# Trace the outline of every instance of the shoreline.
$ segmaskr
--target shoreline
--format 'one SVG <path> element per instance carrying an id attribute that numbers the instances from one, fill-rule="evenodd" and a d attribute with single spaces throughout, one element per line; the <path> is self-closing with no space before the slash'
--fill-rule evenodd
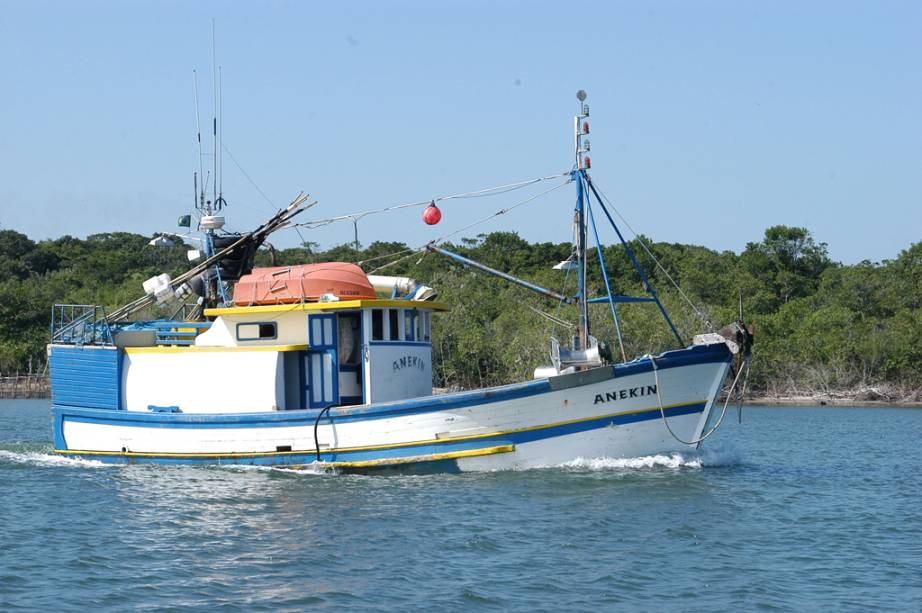
<path id="1" fill-rule="evenodd" d="M 922 389 L 906 390 L 890 393 L 873 388 L 866 388 L 856 390 L 809 394 L 779 394 L 761 393 L 747 394 L 743 404 L 773 407 L 801 407 L 812 406 L 835 407 L 879 407 L 922 408 Z M 10 377 L 0 377 L 0 399 L 14 400 L 35 399 L 51 399 L 50 381 L 47 377 L 40 375 L 21 375 Z M 433 387 L 433 395 L 447 393 L 448 389 Z M 725 401 L 725 396 L 721 395 L 720 402 Z"/>
<path id="2" fill-rule="evenodd" d="M 838 408 L 879 407 L 922 408 L 922 400 L 918 400 L 918 393 L 909 396 L 899 397 L 886 397 L 868 398 L 866 394 L 843 394 L 832 395 L 826 394 L 804 395 L 767 395 L 747 396 L 744 404 L 773 407 L 813 407 L 818 406 Z"/>

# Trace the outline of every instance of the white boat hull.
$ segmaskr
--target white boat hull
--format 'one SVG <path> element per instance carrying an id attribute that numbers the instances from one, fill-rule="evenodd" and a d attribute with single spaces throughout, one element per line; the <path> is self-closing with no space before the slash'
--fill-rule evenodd
<path id="1" fill-rule="evenodd" d="M 515 385 L 388 403 L 333 408 L 322 415 L 316 410 L 283 411 L 237 414 L 192 415 L 84 409 L 55 406 L 55 439 L 57 452 L 115 462 L 222 463 L 303 466 L 319 462 L 336 468 L 359 469 L 402 464 L 442 462 L 462 471 L 517 469 L 558 465 L 578 458 L 633 457 L 694 448 L 678 441 L 663 424 L 660 401 L 674 435 L 686 441 L 696 441 L 706 429 L 716 398 L 730 366 L 730 354 L 722 345 L 670 352 L 656 359 L 659 368 L 654 376 L 649 359 Z"/>

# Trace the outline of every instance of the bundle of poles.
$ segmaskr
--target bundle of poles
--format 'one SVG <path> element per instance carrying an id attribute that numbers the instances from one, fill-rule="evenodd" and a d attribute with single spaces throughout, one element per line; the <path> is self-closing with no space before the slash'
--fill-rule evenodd
<path id="1" fill-rule="evenodd" d="M 302 192 L 286 207 L 277 212 L 274 216 L 253 231 L 242 236 L 237 241 L 208 258 L 176 278 L 171 280 L 170 285 L 174 290 L 203 272 L 224 258 L 251 243 L 261 244 L 269 234 L 289 226 L 292 219 L 297 215 L 315 205 L 315 201 L 304 206 L 310 195 Z M 107 319 L 113 323 L 125 321 L 132 315 L 154 303 L 156 299 L 153 295 L 146 295 L 130 303 L 121 307 L 109 315 Z"/>

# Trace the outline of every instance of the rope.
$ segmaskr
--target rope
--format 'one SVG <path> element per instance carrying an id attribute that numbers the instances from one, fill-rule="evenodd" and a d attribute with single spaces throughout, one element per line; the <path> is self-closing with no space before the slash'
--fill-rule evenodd
<path id="1" fill-rule="evenodd" d="M 316 462 L 321 462 L 321 454 L 319 445 L 318 430 L 319 423 L 324 414 L 329 412 L 329 410 L 335 405 L 331 404 L 323 408 L 318 414 L 314 424 L 314 435 L 316 455 Z"/>
<path id="2" fill-rule="evenodd" d="M 647 255 L 653 260 L 657 267 L 677 290 L 686 302 L 703 321 L 710 331 L 714 331 L 714 325 L 710 320 L 694 303 L 682 289 L 651 251 L 639 235 L 625 218 L 611 202 L 601 189 L 596 184 L 596 188 L 598 192 L 619 218 L 632 233 Z"/>
<path id="3" fill-rule="evenodd" d="M 668 431 L 676 441 L 686 445 L 697 445 L 706 439 L 718 429 L 724 420 L 732 393 L 743 371 L 742 366 L 738 371 L 729 390 L 719 419 L 712 429 L 702 436 L 693 441 L 685 441 L 678 437 L 671 428 L 666 417 L 660 390 L 660 384 L 658 374 L 658 368 L 652 355 L 648 355 L 653 368 L 657 396 L 662 419 L 665 426 Z"/>
<path id="4" fill-rule="evenodd" d="M 497 195 L 523 188 L 536 183 L 569 175 L 569 171 L 553 175 L 531 179 L 514 183 L 451 195 L 441 196 L 427 200 L 393 205 L 324 219 L 304 222 L 292 225 L 293 228 L 297 226 L 315 228 L 346 220 L 355 222 L 369 215 L 393 211 L 401 209 L 428 205 L 433 202 L 438 202 L 455 199 L 473 198 Z"/>
<path id="5" fill-rule="evenodd" d="M 389 263 L 380 266 L 369 272 L 368 274 L 373 274 L 386 268 L 388 268 L 413 256 L 419 251 L 413 248 L 410 253 Z"/>
<path id="6" fill-rule="evenodd" d="M 555 324 L 567 327 L 572 329 L 576 326 L 569 322 L 567 322 L 559 318 L 544 312 L 532 306 L 533 305 L 526 304 L 526 306 L 537 314 L 547 319 Z"/>
<path id="7" fill-rule="evenodd" d="M 276 205 L 263 191 L 248 174 L 243 168 L 223 141 L 222 138 L 221 147 L 225 152 L 227 152 L 231 159 L 243 175 L 266 202 L 267 204 L 275 210 L 279 208 Z"/>
<path id="8" fill-rule="evenodd" d="M 746 374 L 743 379 L 743 383 L 737 397 L 737 403 L 738 423 L 742 424 L 742 409 L 749 377 L 750 361 L 747 359 L 745 364 Z"/>
<path id="9" fill-rule="evenodd" d="M 533 201 L 540 197 L 552 192 L 570 183 L 571 179 L 568 180 L 551 188 L 512 205 L 488 216 L 434 240 L 426 244 L 437 244 L 444 241 L 449 238 L 478 225 L 487 222 L 493 218 L 506 213 L 518 207 Z"/>
<path id="10" fill-rule="evenodd" d="M 361 265 L 370 262 L 394 256 L 403 254 L 409 252 L 416 252 L 416 250 L 408 247 L 408 248 L 395 252 L 387 254 L 377 256 L 356 262 L 357 265 Z"/>

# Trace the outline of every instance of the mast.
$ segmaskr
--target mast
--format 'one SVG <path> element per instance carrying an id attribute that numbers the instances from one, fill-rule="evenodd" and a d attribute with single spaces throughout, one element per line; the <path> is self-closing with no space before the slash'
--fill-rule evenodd
<path id="1" fill-rule="evenodd" d="M 574 218 L 575 234 L 575 250 L 577 259 L 578 281 L 578 303 L 579 315 L 576 341 L 579 345 L 573 349 L 585 350 L 589 348 L 590 326 L 588 312 L 587 279 L 587 234 L 586 195 L 583 187 L 586 171 L 590 164 L 589 156 L 585 154 L 589 151 L 589 141 L 582 138 L 589 133 L 589 125 L 585 119 L 589 114 L 589 106 L 583 102 L 588 94 L 583 90 L 579 90 L 576 97 L 580 102 L 580 113 L 574 117 L 574 134 L 576 169 L 572 174 L 576 183 L 577 199 Z"/>

